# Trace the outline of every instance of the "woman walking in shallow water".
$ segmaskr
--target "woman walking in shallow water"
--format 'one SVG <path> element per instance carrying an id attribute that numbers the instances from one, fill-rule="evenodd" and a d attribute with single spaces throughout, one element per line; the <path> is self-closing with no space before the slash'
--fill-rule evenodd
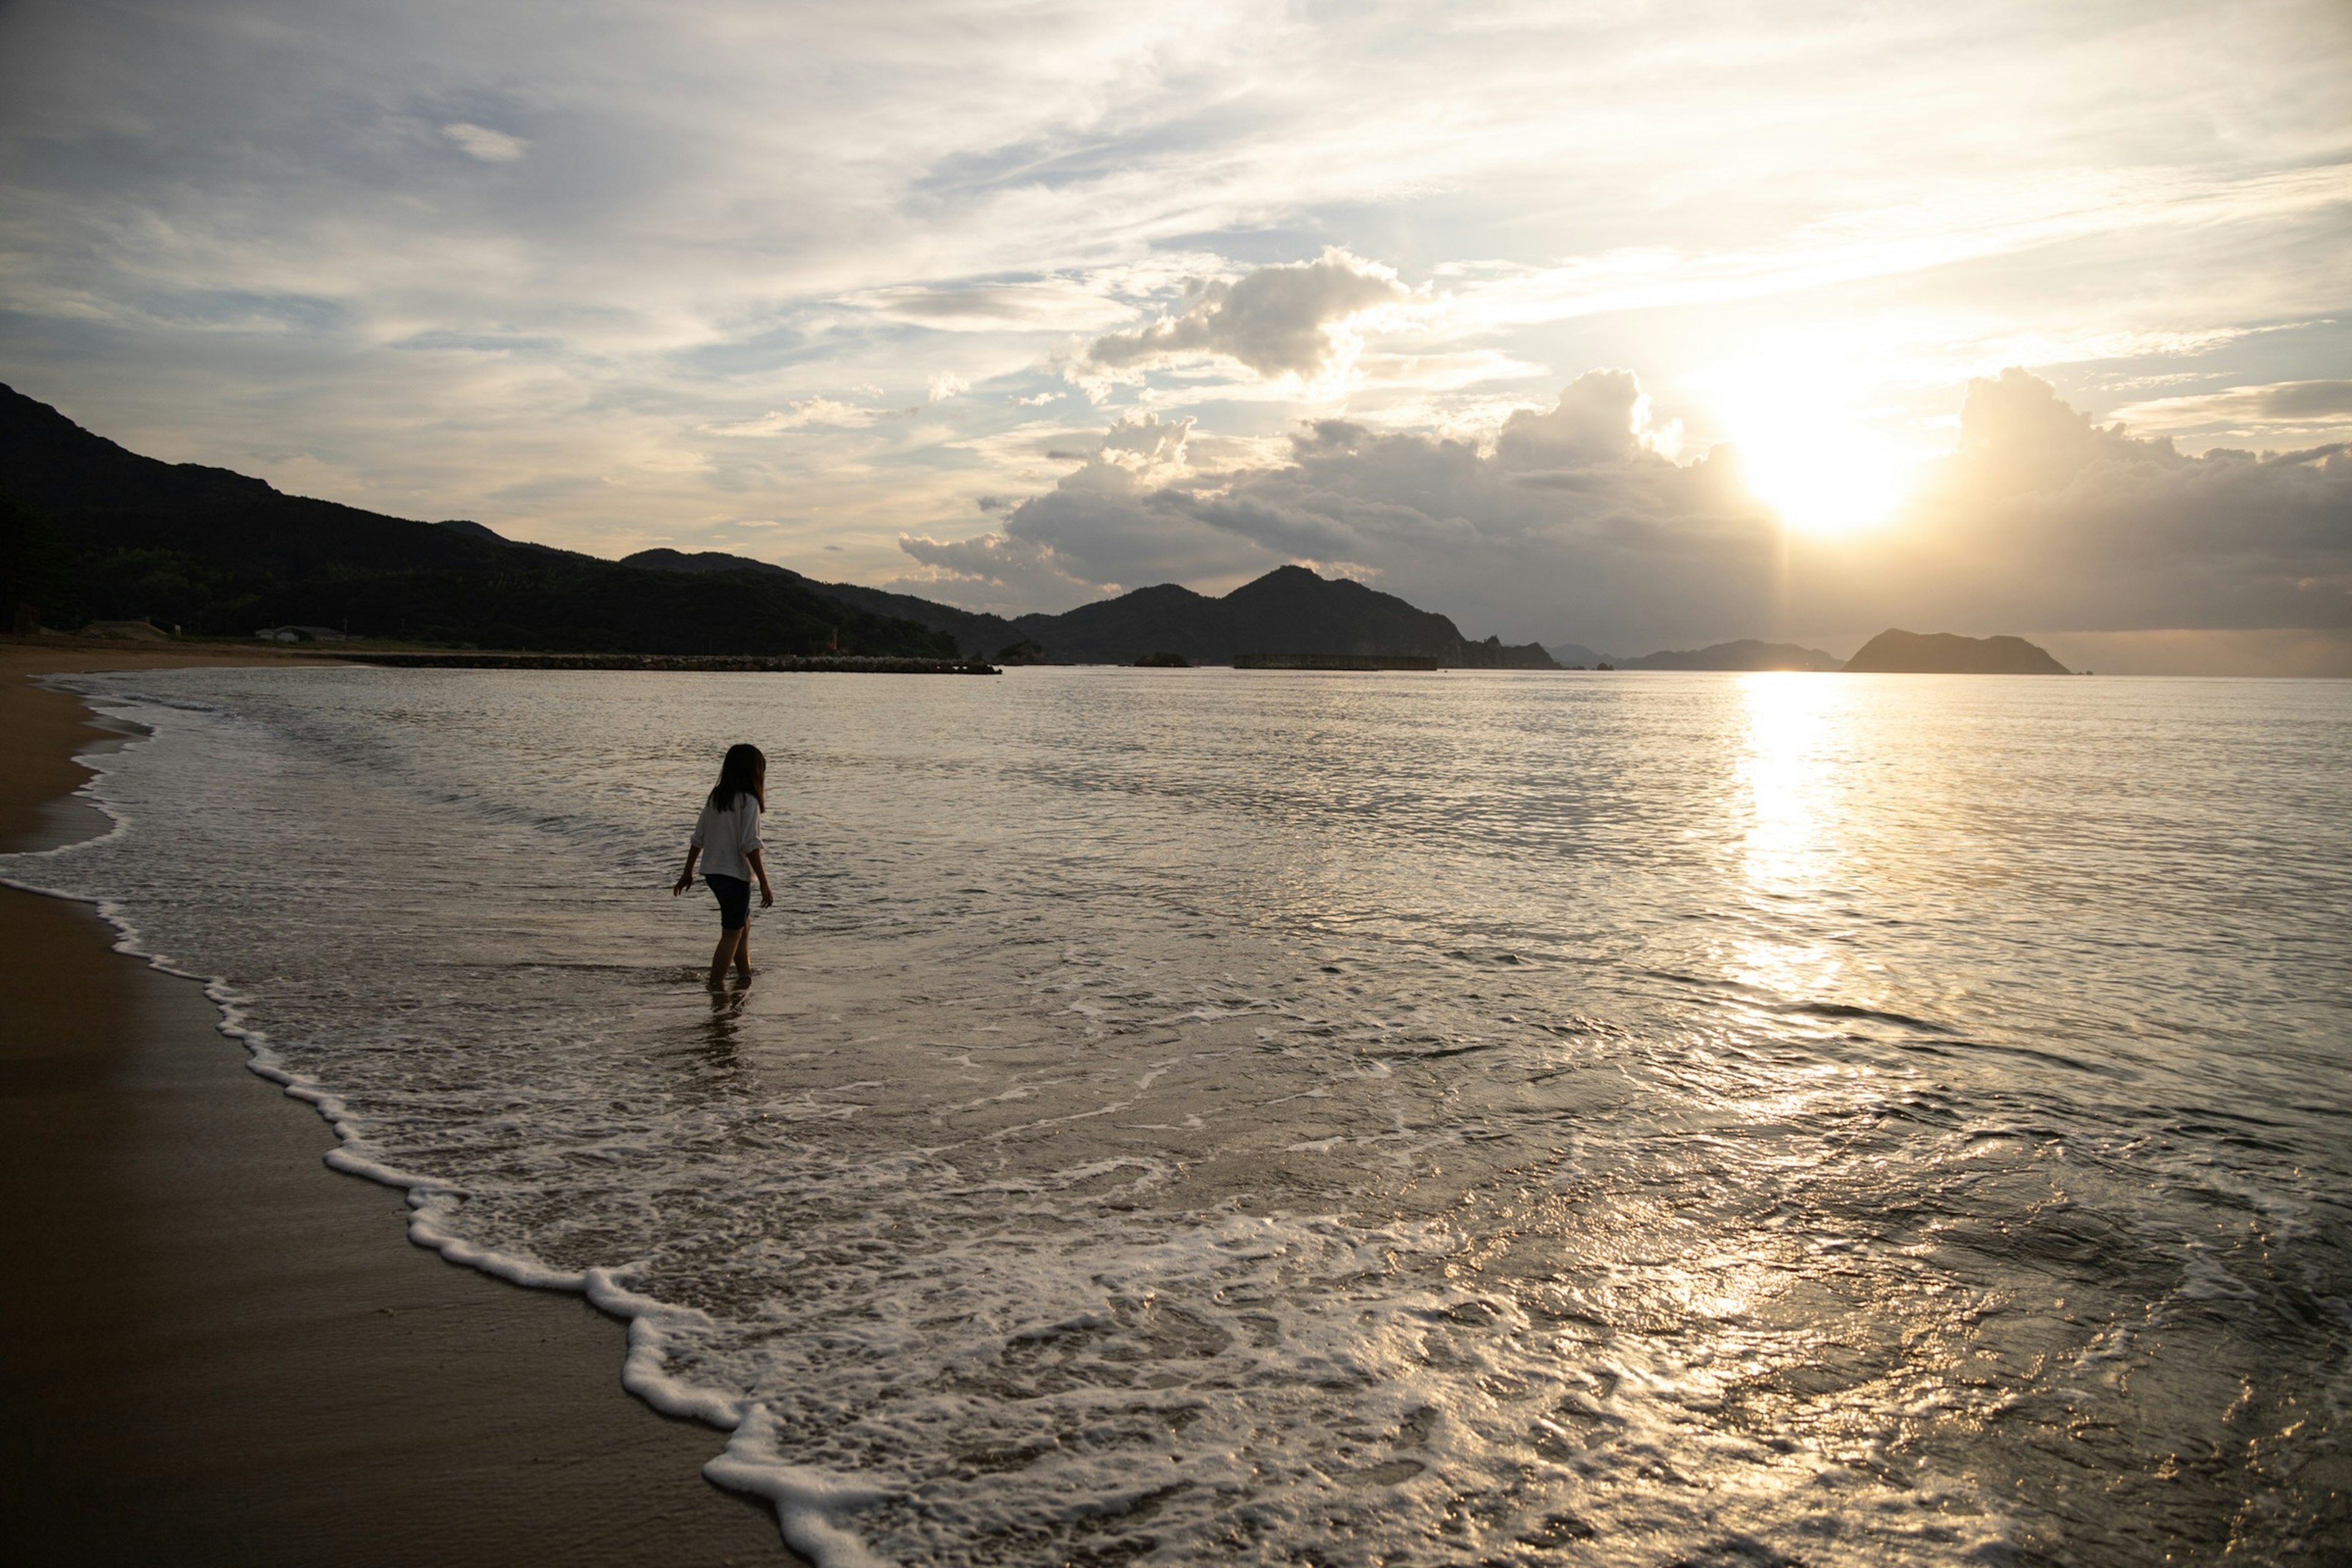
<path id="1" fill-rule="evenodd" d="M 698 858 L 706 879 L 720 906 L 722 931 L 711 961 L 708 984 L 714 989 L 720 988 L 730 958 L 745 983 L 752 976 L 748 952 L 748 921 L 751 879 L 757 878 L 763 909 L 775 902 L 761 857 L 761 818 L 764 805 L 765 756 L 754 746 L 740 742 L 726 752 L 718 782 L 707 798 L 693 833 L 685 866 L 673 888 L 674 898 L 691 886 Z"/>

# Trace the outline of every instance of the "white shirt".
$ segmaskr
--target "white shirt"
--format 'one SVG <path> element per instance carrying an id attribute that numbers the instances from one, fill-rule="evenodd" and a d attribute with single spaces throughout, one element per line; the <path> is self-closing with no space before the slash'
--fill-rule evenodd
<path id="1" fill-rule="evenodd" d="M 699 868 L 703 874 L 731 877 L 747 881 L 753 879 L 747 858 L 763 847 L 760 831 L 761 811 L 757 799 L 748 792 L 740 794 L 727 809 L 721 810 L 706 801 L 689 843 L 703 851 Z"/>

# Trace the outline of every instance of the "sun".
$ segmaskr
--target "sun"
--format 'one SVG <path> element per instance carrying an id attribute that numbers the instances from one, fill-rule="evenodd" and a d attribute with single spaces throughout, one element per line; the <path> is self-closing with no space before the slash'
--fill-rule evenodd
<path id="1" fill-rule="evenodd" d="M 1869 528 L 1887 521 L 1902 496 L 1902 484 L 1891 456 L 1851 432 L 1832 426 L 1808 426 L 1744 435 L 1740 446 L 1751 489 L 1779 512 L 1790 530 L 1816 535 L 1840 535 Z"/>
<path id="2" fill-rule="evenodd" d="M 1853 384 L 1832 374 L 1791 374 L 1784 363 L 1768 373 L 1725 377 L 1718 412 L 1738 450 L 1750 490 L 1779 512 L 1787 527 L 1798 532 L 1827 537 L 1865 530 L 1888 521 L 1904 498 L 1911 475 L 1890 444 L 1884 418 L 1855 405 Z"/>

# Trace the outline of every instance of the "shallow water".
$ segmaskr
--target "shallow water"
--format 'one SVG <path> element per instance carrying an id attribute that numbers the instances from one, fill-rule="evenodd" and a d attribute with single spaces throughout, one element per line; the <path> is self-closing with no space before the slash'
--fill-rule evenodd
<path id="1" fill-rule="evenodd" d="M 415 1182 L 420 1235 L 514 1273 L 579 1276 L 640 1321 L 633 1384 L 739 1428 L 720 1476 L 766 1486 L 803 1549 L 839 1563 L 1831 1563 L 2340 1561 L 2352 1528 L 2344 1413 L 2352 1370 L 2352 684 L 1803 676 L 1352 675 L 1026 669 L 994 679 L 253 669 L 74 678 L 155 737 L 110 759 L 94 793 L 126 826 L 98 844 L 0 863 L 11 879 L 105 899 L 147 952 L 220 983 L 268 1061 L 341 1118 L 349 1163 Z M 666 896 L 719 751 L 742 738 L 767 749 L 776 909 L 753 917 L 754 986 L 714 1003 L 698 980 L 716 928 L 708 895 Z"/>

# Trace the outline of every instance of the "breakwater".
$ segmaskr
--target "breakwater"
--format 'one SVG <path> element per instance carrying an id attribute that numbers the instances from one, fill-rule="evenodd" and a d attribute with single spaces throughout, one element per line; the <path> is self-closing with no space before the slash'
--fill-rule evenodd
<path id="1" fill-rule="evenodd" d="M 983 661 L 934 659 L 886 656 L 753 656 L 492 652 L 466 650 L 441 652 L 343 652 L 335 656 L 352 662 L 398 668 L 437 668 L 677 671 L 695 672 L 815 672 L 994 675 L 1000 670 Z"/>

